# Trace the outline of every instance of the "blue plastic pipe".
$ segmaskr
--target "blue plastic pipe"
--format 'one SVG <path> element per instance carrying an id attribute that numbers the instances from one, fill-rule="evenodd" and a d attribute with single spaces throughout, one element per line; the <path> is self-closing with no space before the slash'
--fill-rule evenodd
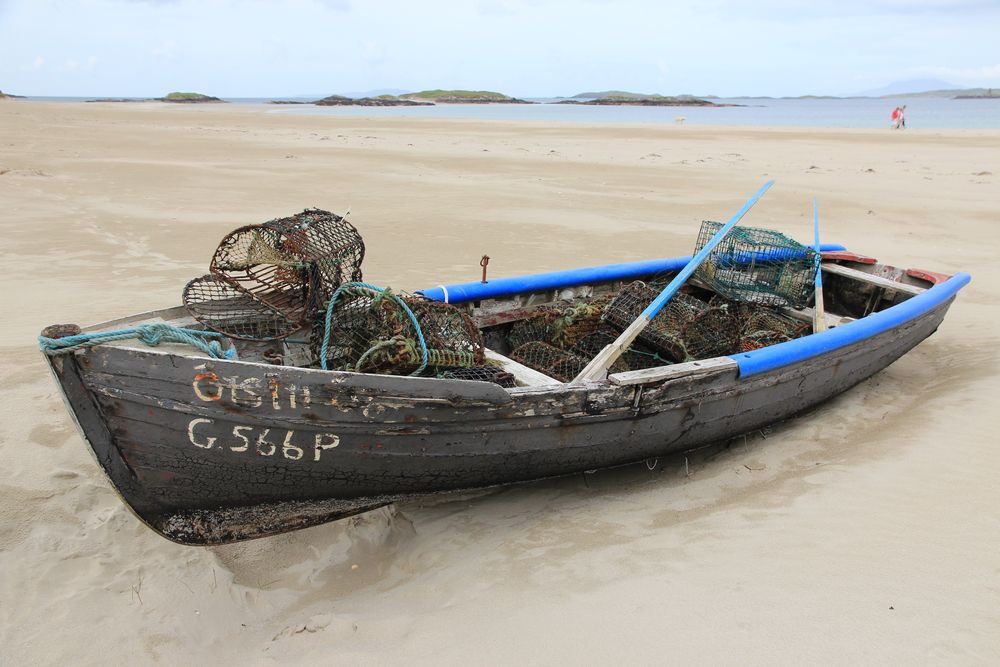
<path id="1" fill-rule="evenodd" d="M 484 283 L 478 281 L 445 285 L 420 290 L 416 292 L 432 300 L 453 303 L 459 303 L 505 297 L 517 294 L 535 292 L 617 281 L 642 279 L 682 270 L 693 257 L 687 256 L 657 259 L 568 270 L 497 279 Z M 824 252 L 846 251 L 845 246 L 837 244 L 823 244 L 820 249 Z"/>

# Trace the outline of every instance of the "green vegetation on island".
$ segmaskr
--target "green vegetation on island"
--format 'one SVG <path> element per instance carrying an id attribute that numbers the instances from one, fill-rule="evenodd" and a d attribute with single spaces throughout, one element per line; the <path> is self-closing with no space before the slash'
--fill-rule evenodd
<path id="1" fill-rule="evenodd" d="M 312 103 L 321 106 L 369 106 L 373 107 L 400 106 L 432 106 L 431 102 L 423 102 L 405 99 L 400 98 L 392 95 L 380 95 L 375 97 L 352 98 L 339 95 L 332 95 Z"/>
<path id="2" fill-rule="evenodd" d="M 172 92 L 161 98 L 157 98 L 158 101 L 177 103 L 215 103 L 224 102 L 219 98 L 210 96 L 199 93 L 189 92 Z"/>
<path id="3" fill-rule="evenodd" d="M 598 93 L 582 93 L 560 102 L 560 104 L 605 105 L 665 106 L 735 106 L 718 104 L 705 99 L 689 95 L 666 96 L 658 94 L 643 94 L 624 91 L 606 91 Z"/>
<path id="4" fill-rule="evenodd" d="M 589 100 L 609 98 L 617 98 L 640 99 L 644 98 L 655 97 L 656 95 L 652 94 L 632 93 L 632 92 L 617 90 L 610 90 L 598 92 L 586 92 L 575 95 L 570 98 L 576 100 Z"/>
<path id="5" fill-rule="evenodd" d="M 531 102 L 511 97 L 498 92 L 490 91 L 448 90 L 435 89 L 400 95 L 399 98 L 421 101 L 426 101 L 443 104 L 480 104 L 495 103 L 518 104 L 531 104 Z"/>
<path id="6" fill-rule="evenodd" d="M 1 89 L 0 92 L 0 99 L 17 99 L 22 98 L 25 96 L 16 95 L 8 93 L 4 93 Z"/>
<path id="7" fill-rule="evenodd" d="M 340 95 L 332 95 L 312 103 L 321 106 L 430 106 L 436 104 L 486 104 L 490 103 L 527 104 L 532 103 L 495 92 L 489 91 L 443 90 L 436 89 L 398 95 L 384 94 L 373 97 L 352 98 Z"/>

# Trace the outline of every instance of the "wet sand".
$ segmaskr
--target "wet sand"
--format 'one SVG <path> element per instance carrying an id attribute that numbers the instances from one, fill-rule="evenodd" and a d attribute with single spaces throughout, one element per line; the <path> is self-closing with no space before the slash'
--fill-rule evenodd
<path id="1" fill-rule="evenodd" d="M 0 101 L 0 221 L 5 313 L 2 326 L 0 434 L 0 664 L 220 661 L 255 664 L 656 663 L 996 663 L 1000 658 L 1000 457 L 996 444 L 1000 267 L 1000 131 L 866 131 L 678 126 L 602 126 L 280 115 L 258 107 L 188 107 Z M 42 327 L 55 322 L 90 323 L 178 303 L 184 283 L 205 271 L 216 242 L 230 229 L 315 206 L 350 213 L 366 240 L 365 279 L 407 290 L 478 278 L 484 252 L 496 276 L 690 253 L 701 219 L 726 219 L 769 177 L 779 181 L 746 219 L 746 224 L 774 227 L 802 240 L 811 240 L 811 197 L 819 198 L 823 237 L 896 265 L 973 274 L 938 333 L 884 372 L 802 418 L 690 456 L 660 461 L 652 472 L 640 466 L 419 505 L 413 503 L 283 536 L 209 550 L 176 546 L 153 534 L 128 513 L 87 453 L 32 342 Z"/>

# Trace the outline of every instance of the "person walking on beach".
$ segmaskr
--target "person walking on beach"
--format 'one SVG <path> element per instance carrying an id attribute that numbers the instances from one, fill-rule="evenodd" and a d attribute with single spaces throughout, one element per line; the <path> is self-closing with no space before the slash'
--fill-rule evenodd
<path id="1" fill-rule="evenodd" d="M 891 122 L 890 127 L 893 129 L 905 129 L 905 114 L 904 116 L 905 105 L 901 106 L 898 106 L 894 108 L 891 114 Z"/>

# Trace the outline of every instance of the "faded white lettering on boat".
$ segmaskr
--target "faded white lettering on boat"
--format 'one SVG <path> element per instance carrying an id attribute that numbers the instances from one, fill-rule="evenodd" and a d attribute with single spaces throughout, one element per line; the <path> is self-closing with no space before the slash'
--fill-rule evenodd
<path id="1" fill-rule="evenodd" d="M 223 390 L 218 377 L 214 372 L 203 372 L 195 375 L 192 384 L 195 393 L 198 398 L 203 401 L 217 401 L 221 399 L 223 394 Z"/>
<path id="2" fill-rule="evenodd" d="M 260 407 L 262 403 L 262 398 L 259 392 L 261 382 L 259 378 L 247 378 L 241 381 L 234 377 L 226 378 L 227 385 L 230 390 L 231 399 L 234 404 L 253 408 Z"/>
<path id="3" fill-rule="evenodd" d="M 272 377 L 268 379 L 272 401 L 272 406 L 274 410 L 280 410 L 281 407 L 279 391 L 280 385 L 277 378 Z"/>
<path id="4" fill-rule="evenodd" d="M 196 446 L 201 448 L 208 449 L 212 447 L 217 438 L 210 436 L 199 442 L 195 435 L 195 427 L 200 424 L 211 424 L 214 422 L 210 419 L 202 418 L 195 418 L 190 421 L 187 429 L 190 442 Z"/>
<path id="5" fill-rule="evenodd" d="M 220 377 L 214 372 L 207 371 L 196 373 L 191 384 L 195 395 L 200 400 L 206 402 L 215 402 L 225 399 L 237 406 L 247 408 L 261 408 L 265 403 L 265 396 L 269 396 L 271 409 L 280 411 L 286 404 L 289 409 L 308 408 L 311 404 L 311 392 L 307 386 L 299 387 L 293 384 L 289 384 L 283 387 L 277 378 L 268 377 L 266 389 L 263 380 L 258 377 L 242 378 L 238 376 L 230 376 Z"/>
<path id="6" fill-rule="evenodd" d="M 242 441 L 242 445 L 237 446 L 235 445 L 230 445 L 230 450 L 236 452 L 243 452 L 249 450 L 250 441 L 249 437 L 243 434 L 243 431 L 248 431 L 252 432 L 253 428 L 254 427 L 237 425 L 233 427 L 232 432 L 234 436 Z"/>
<path id="7" fill-rule="evenodd" d="M 234 425 L 228 434 L 208 435 L 216 424 L 215 420 L 198 417 L 190 420 L 187 429 L 189 440 L 193 445 L 202 449 L 212 449 L 218 443 L 218 448 L 240 453 L 252 450 L 254 454 L 264 457 L 280 456 L 293 461 L 303 460 L 310 445 L 313 451 L 312 461 L 319 462 L 323 452 L 338 447 L 340 443 L 340 436 L 329 433 L 315 433 L 310 436 L 291 429 L 285 429 L 279 445 L 272 435 L 272 429 L 245 425 Z"/>
<path id="8" fill-rule="evenodd" d="M 321 433 L 315 435 L 315 446 L 314 461 L 319 461 L 321 457 L 321 452 L 327 449 L 331 449 L 337 447 L 340 442 L 339 436 L 331 434 Z"/>
<path id="9" fill-rule="evenodd" d="M 304 453 L 304 450 L 292 444 L 293 431 L 288 431 L 282 445 L 282 451 L 285 457 L 294 460 L 298 460 L 302 458 Z"/>
<path id="10" fill-rule="evenodd" d="M 270 432 L 270 429 L 265 428 L 258 437 L 256 443 L 256 452 L 263 456 L 270 456 L 274 454 L 276 450 L 276 446 L 267 440 L 267 436 Z M 269 449 L 264 449 L 265 444 Z"/>

